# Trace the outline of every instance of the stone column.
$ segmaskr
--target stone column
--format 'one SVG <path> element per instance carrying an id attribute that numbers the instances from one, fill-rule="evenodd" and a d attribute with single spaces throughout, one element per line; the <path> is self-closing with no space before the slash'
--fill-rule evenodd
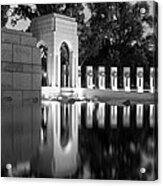
<path id="1" fill-rule="evenodd" d="M 124 67 L 123 70 L 123 79 L 124 89 L 126 92 L 130 92 L 130 67 Z"/>
<path id="2" fill-rule="evenodd" d="M 87 66 L 86 69 L 86 76 L 87 84 L 87 88 L 92 89 L 93 87 L 93 67 L 91 66 Z"/>
<path id="3" fill-rule="evenodd" d="M 150 69 L 150 92 L 153 93 L 155 92 L 155 70 L 152 66 Z"/>
<path id="4" fill-rule="evenodd" d="M 143 93 L 144 91 L 144 79 L 143 75 L 144 77 L 143 67 L 137 67 L 137 92 L 139 93 Z"/>
<path id="5" fill-rule="evenodd" d="M 117 105 L 111 105 L 110 108 L 110 121 L 111 127 L 116 128 L 117 128 L 117 118 L 118 110 Z"/>
<path id="6" fill-rule="evenodd" d="M 97 114 L 98 124 L 99 128 L 104 128 L 105 122 L 105 103 L 99 103 L 98 106 Z"/>
<path id="7" fill-rule="evenodd" d="M 106 85 L 105 84 L 105 67 L 98 67 L 98 85 L 99 89 L 105 89 Z"/>
<path id="8" fill-rule="evenodd" d="M 143 104 L 137 104 L 136 107 L 136 120 L 137 128 L 141 128 L 143 124 Z"/>
<path id="9" fill-rule="evenodd" d="M 130 125 L 130 106 L 124 106 L 123 109 L 123 126 L 125 127 L 129 127 Z"/>
<path id="10" fill-rule="evenodd" d="M 117 67 L 111 67 L 111 88 L 113 91 L 117 91 Z"/>

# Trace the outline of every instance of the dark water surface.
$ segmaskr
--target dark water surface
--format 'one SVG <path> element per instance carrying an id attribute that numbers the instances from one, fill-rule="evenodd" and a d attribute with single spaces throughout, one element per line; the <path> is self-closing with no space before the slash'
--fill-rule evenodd
<path id="1" fill-rule="evenodd" d="M 2 176 L 25 177 L 40 177 L 73 178 L 108 179 L 156 180 L 157 178 L 157 105 L 151 104 L 143 104 L 120 106 L 103 103 L 83 102 L 67 103 L 44 101 L 41 107 L 28 106 L 20 107 L 2 107 L 1 144 Z"/>

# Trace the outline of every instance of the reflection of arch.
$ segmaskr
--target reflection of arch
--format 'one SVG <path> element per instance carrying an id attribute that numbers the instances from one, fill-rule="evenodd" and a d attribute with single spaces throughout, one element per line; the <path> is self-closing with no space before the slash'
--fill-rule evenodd
<path id="1" fill-rule="evenodd" d="M 71 122 L 70 109 L 70 105 L 68 104 L 63 104 L 61 107 L 61 131 L 60 138 L 61 146 L 64 148 L 70 145 L 71 144 L 72 136 L 72 127 Z"/>
<path id="2" fill-rule="evenodd" d="M 41 57 L 41 61 L 42 77 L 42 86 L 48 86 L 48 77 L 47 68 L 48 52 L 48 47 L 46 43 L 42 40 L 37 43 L 37 48 L 41 49 L 40 50 Z"/>
<path id="3" fill-rule="evenodd" d="M 61 66 L 61 87 L 69 87 L 70 85 L 70 52 L 68 44 L 65 42 L 64 41 L 61 45 L 60 50 Z"/>

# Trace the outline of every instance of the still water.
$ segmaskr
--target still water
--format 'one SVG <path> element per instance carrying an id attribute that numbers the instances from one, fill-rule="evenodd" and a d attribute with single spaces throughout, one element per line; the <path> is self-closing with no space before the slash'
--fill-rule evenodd
<path id="1" fill-rule="evenodd" d="M 157 106 L 154 104 L 112 105 L 108 103 L 96 102 L 75 102 L 75 103 L 51 101 L 43 101 L 41 108 L 39 106 L 7 107 L 2 107 L 2 123 L 1 127 L 2 139 L 1 141 L 2 145 L 1 155 L 2 161 L 2 176 L 25 177 L 42 177 L 99 179 L 112 179 L 153 180 L 157 179 Z"/>

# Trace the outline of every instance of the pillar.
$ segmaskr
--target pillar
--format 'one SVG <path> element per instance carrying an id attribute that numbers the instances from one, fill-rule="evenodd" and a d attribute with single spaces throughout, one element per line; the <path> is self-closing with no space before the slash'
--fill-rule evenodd
<path id="1" fill-rule="evenodd" d="M 150 67 L 150 92 L 153 93 L 155 92 L 155 71 L 154 67 Z"/>
<path id="2" fill-rule="evenodd" d="M 98 67 L 98 85 L 99 89 L 105 89 L 105 85 L 106 87 L 105 82 L 105 67 Z"/>
<path id="3" fill-rule="evenodd" d="M 123 79 L 124 89 L 126 92 L 130 92 L 130 80 L 131 82 L 130 77 L 130 67 L 124 67 L 123 70 Z"/>
<path id="4" fill-rule="evenodd" d="M 139 93 L 143 93 L 144 91 L 144 77 L 142 76 L 144 76 L 143 72 L 144 74 L 143 69 L 143 67 L 137 67 L 137 92 Z"/>
<path id="5" fill-rule="evenodd" d="M 92 89 L 93 87 L 93 67 L 91 66 L 87 66 L 86 69 L 86 76 L 87 84 L 87 88 Z"/>
<path id="6" fill-rule="evenodd" d="M 111 88 L 113 91 L 117 91 L 117 67 L 111 67 Z"/>

